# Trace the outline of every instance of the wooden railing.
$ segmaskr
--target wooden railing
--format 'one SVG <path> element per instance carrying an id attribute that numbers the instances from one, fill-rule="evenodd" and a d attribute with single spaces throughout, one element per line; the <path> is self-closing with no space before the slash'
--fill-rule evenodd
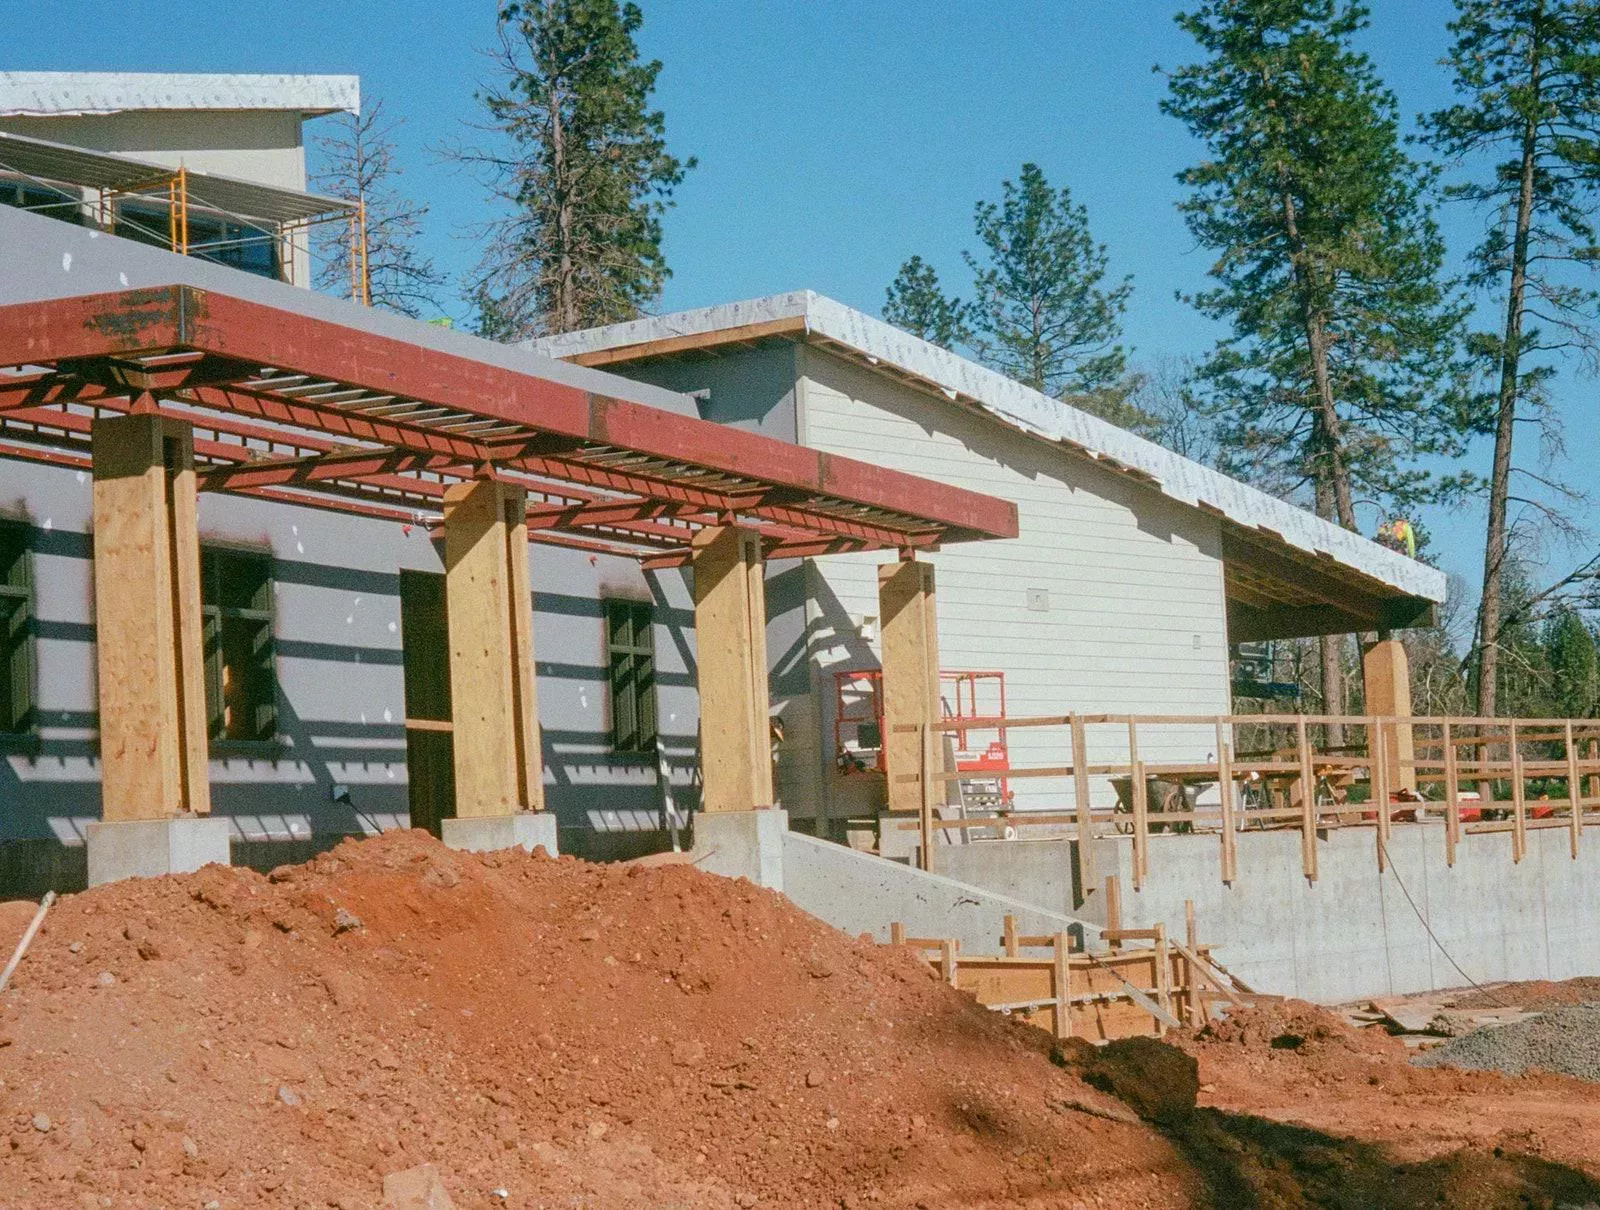
<path id="1" fill-rule="evenodd" d="M 1005 810 L 945 819 L 945 786 L 922 786 L 920 819 L 904 826 L 920 831 L 919 861 L 926 869 L 937 832 L 995 830 L 1003 835 L 1044 827 L 1067 840 L 1126 840 L 1132 847 L 1131 875 L 1137 890 L 1149 875 L 1149 838 L 1153 832 L 1207 833 L 1218 837 L 1222 880 L 1236 881 L 1238 833 L 1249 828 L 1298 830 L 1303 873 L 1317 879 L 1318 835 L 1334 828 L 1370 827 L 1379 869 L 1387 868 L 1387 844 L 1396 825 L 1439 821 L 1446 859 L 1452 866 L 1465 836 L 1506 832 L 1513 862 L 1524 859 L 1531 830 L 1566 828 L 1575 859 L 1584 829 L 1600 821 L 1600 719 L 1522 719 L 1301 715 L 1071 715 L 960 721 L 970 731 L 1004 723 L 1016 752 L 1019 733 L 1039 728 L 1060 730 L 1063 762 L 1011 768 L 1005 776 L 1018 787 L 1040 779 L 1062 784 L 1065 809 Z M 1209 750 L 1203 760 L 1145 759 L 1162 746 Z M 1096 885 L 1092 844 L 1077 844 L 1081 886 Z M 924 744 L 935 745 L 943 724 L 922 729 Z M 1194 801 L 1213 785 L 1218 790 L 1214 804 Z M 947 770 L 942 781 L 956 784 L 971 775 Z M 899 782 L 920 780 L 919 774 L 889 771 Z"/>

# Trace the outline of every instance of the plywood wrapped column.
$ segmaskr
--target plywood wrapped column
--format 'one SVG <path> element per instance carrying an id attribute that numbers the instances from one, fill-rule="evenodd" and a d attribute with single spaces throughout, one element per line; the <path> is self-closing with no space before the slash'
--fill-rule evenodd
<path id="1" fill-rule="evenodd" d="M 704 812 L 748 811 L 774 805 L 770 736 L 770 700 L 766 639 L 765 570 L 759 534 L 735 525 L 702 528 L 693 539 L 692 558 L 697 654 Z"/>
<path id="2" fill-rule="evenodd" d="M 149 413 L 96 419 L 92 426 L 94 583 L 103 819 L 109 822 L 169 819 L 180 814 L 209 814 L 207 714 L 204 685 L 196 497 L 192 429 L 188 424 Z"/>
<path id="3" fill-rule="evenodd" d="M 926 562 L 908 561 L 879 566 L 882 684 L 888 808 L 891 812 L 920 812 L 925 780 L 930 803 L 943 803 L 942 763 L 943 735 L 937 729 L 940 722 L 938 638 L 934 567 Z M 919 779 L 903 780 L 903 774 L 918 772 Z"/>
<path id="4" fill-rule="evenodd" d="M 1407 718 L 1412 716 L 1409 664 L 1406 651 L 1400 639 L 1379 639 L 1367 647 L 1363 654 L 1363 669 L 1367 714 L 1377 716 Z M 1414 729 L 1409 723 L 1385 726 L 1387 745 L 1387 784 L 1394 789 L 1403 789 L 1414 792 L 1416 788 L 1416 770 L 1410 763 L 1414 758 Z"/>
<path id="5" fill-rule="evenodd" d="M 446 589 L 449 637 L 456 815 L 462 819 L 504 816 L 544 809 L 542 769 L 535 684 L 525 491 L 493 480 L 479 480 L 453 486 L 446 491 L 444 510 Z"/>

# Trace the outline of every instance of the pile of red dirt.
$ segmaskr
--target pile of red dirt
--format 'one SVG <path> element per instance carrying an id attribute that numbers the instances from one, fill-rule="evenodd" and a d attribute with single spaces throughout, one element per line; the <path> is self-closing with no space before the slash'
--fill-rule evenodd
<path id="1" fill-rule="evenodd" d="M 1600 1003 L 1600 977 L 1579 977 L 1557 982 L 1540 980 L 1497 984 L 1450 994 L 1446 1001 L 1451 1009 L 1487 1009 L 1513 1007 L 1528 1011 L 1585 1003 Z"/>
<path id="2" fill-rule="evenodd" d="M 0 1202 L 9 1207 L 379 1207 L 385 1174 L 433 1162 L 458 1206 L 1069 1206 L 1206 1205 L 1205 1183 L 1165 1137 L 1052 1060 L 1048 1038 L 978 1007 L 908 953 L 849 939 L 800 912 L 779 895 L 682 867 L 599 866 L 514 853 L 463 855 L 413 831 L 354 843 L 270 876 L 214 866 L 189 876 L 114 884 L 60 900 L 0 1005 Z"/>

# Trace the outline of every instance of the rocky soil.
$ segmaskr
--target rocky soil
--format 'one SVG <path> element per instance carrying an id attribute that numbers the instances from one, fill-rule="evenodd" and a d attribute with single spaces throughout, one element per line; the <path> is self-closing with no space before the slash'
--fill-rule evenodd
<path id="1" fill-rule="evenodd" d="M 515 853 L 478 856 L 450 851 L 416 831 L 355 843 L 270 876 L 216 866 L 188 876 L 118 884 L 60 900 L 0 1005 L 0 1205 L 7 1207 L 378 1207 L 385 1174 L 432 1161 L 457 1206 L 1065 1206 L 1091 1194 L 1119 1206 L 1183 1206 L 1204 1200 L 1204 1185 L 1165 1137 L 1051 1060 L 1049 1039 L 988 1012 L 934 978 L 910 954 L 853 940 L 805 916 L 776 894 L 681 867 L 600 866 Z"/>
<path id="2" fill-rule="evenodd" d="M 380 1208 L 385 1176 L 433 1163 L 455 1207 L 1099 1207 L 1507 1207 L 1600 1205 L 1600 1102 L 1589 1085 L 1549 1076 L 1416 1069 L 1397 1040 L 1294 1001 L 1241 1013 L 1175 1043 L 1066 1044 L 977 1007 L 910 954 L 843 937 L 769 892 L 682 867 L 599 866 L 516 853 L 468 856 L 411 831 L 356 843 L 266 877 L 234 868 L 106 887 L 60 900 L 0 1006 L 0 1208 Z M 32 906 L 0 909 L 0 955 L 7 955 Z"/>

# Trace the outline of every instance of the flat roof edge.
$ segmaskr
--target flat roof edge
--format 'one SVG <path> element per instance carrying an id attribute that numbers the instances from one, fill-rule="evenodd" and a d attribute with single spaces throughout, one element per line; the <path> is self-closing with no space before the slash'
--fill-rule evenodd
<path id="1" fill-rule="evenodd" d="M 781 319 L 803 318 L 805 335 L 847 347 L 870 363 L 885 362 L 928 383 L 948 400 L 966 400 L 1010 427 L 1069 447 L 1134 477 L 1158 493 L 1311 555 L 1334 560 L 1402 594 L 1441 604 L 1448 594 L 1446 573 L 1404 556 L 1296 506 L 1026 386 L 963 357 L 813 291 L 801 290 L 528 341 L 528 346 L 553 357 L 567 358 L 699 335 Z"/>
<path id="2" fill-rule="evenodd" d="M 360 113 L 360 78 L 356 75 L 299 75 L 192 73 L 8 72 L 0 72 L 0 117 L 51 117 L 100 115 L 132 111 L 250 110 L 296 112 L 309 116 L 339 112 Z"/>

